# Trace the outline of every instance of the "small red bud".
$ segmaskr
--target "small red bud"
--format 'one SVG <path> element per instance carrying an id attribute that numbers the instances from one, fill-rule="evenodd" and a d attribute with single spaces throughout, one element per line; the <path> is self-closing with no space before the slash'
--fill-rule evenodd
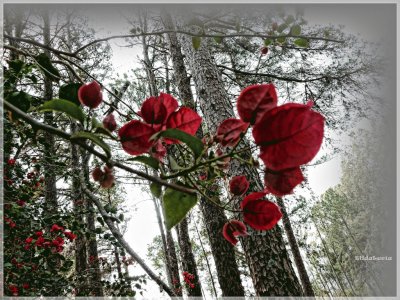
<path id="1" fill-rule="evenodd" d="M 96 81 L 92 81 L 92 82 L 81 86 L 78 91 L 78 98 L 82 105 L 87 106 L 92 109 L 96 108 L 100 105 L 103 100 L 102 94 L 101 87 Z"/>
<path id="2" fill-rule="evenodd" d="M 269 47 L 262 47 L 261 49 L 261 53 L 262 55 L 266 55 L 267 54 L 269 49 L 267 48 Z"/>
<path id="3" fill-rule="evenodd" d="M 117 126 L 114 115 L 112 113 L 110 114 L 104 118 L 103 123 L 104 128 L 105 128 L 112 132 L 113 131 L 117 128 Z"/>
<path id="4" fill-rule="evenodd" d="M 100 167 L 96 167 L 92 172 L 92 176 L 95 182 L 96 181 L 100 181 L 101 178 L 104 174 L 102 170 L 101 171 Z"/>

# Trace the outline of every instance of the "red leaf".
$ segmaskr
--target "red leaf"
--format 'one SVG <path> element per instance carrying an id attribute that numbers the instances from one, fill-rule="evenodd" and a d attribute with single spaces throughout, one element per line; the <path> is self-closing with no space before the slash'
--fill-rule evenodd
<path id="1" fill-rule="evenodd" d="M 119 135 L 122 145 L 123 149 L 128 153 L 132 155 L 138 155 L 144 153 L 148 151 L 154 142 L 149 140 L 152 135 L 156 132 L 151 126 L 142 122 L 136 120 L 132 120 L 119 129 L 118 135 Z"/>
<path id="2" fill-rule="evenodd" d="M 278 206 L 274 203 L 270 201 L 262 199 L 265 196 L 266 192 L 256 192 L 249 195 L 242 200 L 241 206 L 244 216 L 244 220 L 248 225 L 257 230 L 269 230 L 273 228 L 277 223 L 281 219 L 282 215 Z"/>
<path id="3" fill-rule="evenodd" d="M 236 176 L 231 179 L 229 187 L 231 193 L 238 196 L 241 195 L 243 195 L 247 191 L 249 187 L 249 183 L 246 177 L 247 176 Z"/>
<path id="4" fill-rule="evenodd" d="M 189 108 L 185 107 L 181 107 L 179 110 L 171 114 L 167 122 L 167 128 L 175 128 L 185 132 L 189 134 L 194 135 L 199 127 L 202 121 L 202 119 L 196 112 Z"/>
<path id="5" fill-rule="evenodd" d="M 235 236 L 245 236 L 248 234 L 247 231 L 245 224 L 243 222 L 236 220 L 231 220 L 226 223 L 225 224 L 222 231 L 224 238 L 234 246 L 236 245 L 238 241 Z"/>
<path id="6" fill-rule="evenodd" d="M 299 166 L 295 168 L 279 171 L 275 171 L 267 169 L 265 171 L 265 175 L 264 180 L 266 189 L 273 194 L 277 196 L 283 196 L 292 193 L 293 189 L 304 180 L 303 175 Z"/>
<path id="7" fill-rule="evenodd" d="M 177 100 L 170 95 L 164 93 L 160 93 L 160 95 L 156 97 L 150 97 L 144 101 L 141 108 L 140 115 L 146 123 L 151 124 L 165 124 L 169 116 L 178 108 L 178 104 Z"/>
<path id="8" fill-rule="evenodd" d="M 160 93 L 159 99 L 160 99 L 163 104 L 164 108 L 165 107 L 167 114 L 166 121 L 170 115 L 178 108 L 178 103 L 176 99 L 172 96 L 169 94 L 164 93 Z"/>
<path id="9" fill-rule="evenodd" d="M 92 82 L 84 85 L 83 85 L 79 88 L 78 93 L 78 98 L 81 103 L 86 106 L 90 107 L 92 109 L 97 108 L 101 103 L 103 99 L 102 97 L 101 86 L 95 81 Z"/>
<path id="10" fill-rule="evenodd" d="M 113 131 L 117 128 L 117 126 L 114 115 L 112 113 L 110 114 L 104 118 L 102 123 L 103 123 L 104 128 L 105 128 L 112 132 Z"/>
<path id="11" fill-rule="evenodd" d="M 243 121 L 239 119 L 230 118 L 225 120 L 219 125 L 219 126 L 217 130 L 216 137 L 216 139 L 220 142 L 222 146 L 229 146 L 233 147 L 234 146 L 238 143 L 240 139 L 240 135 L 246 131 L 248 127 L 249 124 L 244 122 Z"/>
<path id="12" fill-rule="evenodd" d="M 319 150 L 323 140 L 324 124 L 324 117 L 320 114 L 311 110 L 309 106 L 300 104 L 289 103 L 284 105 L 277 107 L 267 112 L 259 123 L 256 124 L 253 129 L 253 136 L 257 145 L 261 146 L 260 156 L 267 168 L 274 170 L 282 170 L 297 167 L 300 165 L 305 164 L 312 160 Z"/>
<path id="13" fill-rule="evenodd" d="M 143 102 L 141 109 L 141 115 L 145 122 L 149 124 L 160 124 L 164 123 L 167 117 L 167 111 L 165 107 L 158 97 L 150 97 Z"/>
<path id="14" fill-rule="evenodd" d="M 259 122 L 265 113 L 277 105 L 277 96 L 275 88 L 273 84 L 265 84 L 261 85 L 252 85 L 247 87 L 243 89 L 237 100 L 237 107 L 239 115 L 244 122 L 248 122 L 253 125 Z"/>

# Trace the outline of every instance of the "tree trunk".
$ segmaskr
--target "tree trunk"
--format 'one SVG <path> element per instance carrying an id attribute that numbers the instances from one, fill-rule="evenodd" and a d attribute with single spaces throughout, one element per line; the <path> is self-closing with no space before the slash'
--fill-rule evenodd
<path id="1" fill-rule="evenodd" d="M 202 295 L 201 289 L 201 285 L 197 271 L 197 267 L 195 259 L 192 251 L 192 247 L 189 234 L 188 225 L 188 221 L 185 217 L 179 224 L 176 228 L 178 237 L 178 241 L 179 245 L 182 264 L 182 270 L 194 275 L 194 280 L 191 282 L 194 284 L 194 288 L 187 288 L 188 296 L 193 297 L 201 297 Z"/>
<path id="2" fill-rule="evenodd" d="M 258 296 L 297 296 L 302 295 L 302 290 L 295 273 L 283 241 L 281 228 L 277 225 L 275 228 L 266 232 L 261 232 L 250 231 L 251 235 L 245 238 L 241 239 L 246 258 L 252 277 L 255 289 Z M 207 48 L 207 40 L 203 38 L 201 47 L 194 51 L 190 37 L 184 36 L 182 39 L 182 45 L 187 55 L 190 68 L 195 82 L 197 94 L 201 109 L 204 115 L 204 120 L 213 133 L 222 121 L 226 119 L 234 116 L 233 106 L 229 100 L 222 81 L 221 76 Z M 231 169 L 231 175 L 245 175 L 251 182 L 250 191 L 259 191 L 263 189 L 262 183 L 256 170 L 252 169 L 246 165 L 233 161 Z M 240 210 L 240 203 L 236 200 L 234 209 Z M 244 156 L 250 157 L 252 153 L 245 153 Z"/>
<path id="3" fill-rule="evenodd" d="M 76 296 L 87 296 L 86 290 L 88 286 L 87 274 L 88 270 L 87 255 L 86 238 L 83 230 L 77 231 L 77 237 L 74 242 L 75 244 L 75 272 L 77 277 L 76 288 Z M 75 176 L 72 179 L 72 196 L 74 216 L 76 221 L 82 229 L 86 226 L 83 213 L 84 203 L 84 196 L 82 192 L 79 178 Z M 71 169 L 74 174 L 78 174 L 81 166 L 79 156 L 79 148 L 77 145 L 71 144 Z M 77 125 L 74 123 L 71 124 L 71 132 L 75 132 Z"/>
<path id="4" fill-rule="evenodd" d="M 167 250 L 168 260 L 170 264 L 169 266 L 170 270 L 170 274 L 172 278 L 172 285 L 177 296 L 182 296 L 182 290 L 179 288 L 180 284 L 179 268 L 174 241 L 171 231 L 167 229 L 166 232 L 167 246 Z"/>
<path id="5" fill-rule="evenodd" d="M 45 182 L 45 205 L 46 207 L 44 211 L 48 216 L 55 215 L 57 212 L 57 200 L 56 177 L 56 168 L 54 168 L 55 154 L 55 139 L 53 135 L 47 132 L 44 132 L 44 138 L 45 142 L 43 143 L 44 149 L 43 166 Z M 49 15 L 47 11 L 42 14 L 43 20 L 43 32 L 44 44 L 50 46 L 50 24 Z M 53 99 L 53 85 L 51 79 L 44 75 L 44 97 L 43 97 L 45 101 Z M 53 115 L 50 111 L 44 114 L 44 122 L 49 125 L 53 126 Z M 45 49 L 44 53 L 50 57 L 50 51 Z"/>
<path id="6" fill-rule="evenodd" d="M 244 291 L 240 277 L 240 273 L 236 261 L 234 249 L 222 236 L 221 232 L 224 224 L 228 221 L 223 211 L 216 209 L 204 199 L 200 199 L 200 205 L 209 236 L 211 248 L 217 271 L 218 279 L 222 292 L 223 296 L 244 296 Z M 169 40 L 169 47 L 172 59 L 175 79 L 178 88 L 179 96 L 184 105 L 196 110 L 190 85 L 190 79 L 187 74 L 179 42 L 175 33 L 168 34 Z M 163 19 L 166 29 L 173 29 L 174 27 L 170 15 L 164 14 Z M 197 133 L 198 138 L 202 138 L 203 133 L 201 127 Z"/>
<path id="7" fill-rule="evenodd" d="M 294 259 L 300 278 L 303 288 L 305 296 L 311 296 L 311 297 L 315 296 L 314 293 L 313 288 L 311 283 L 306 269 L 294 234 L 289 217 L 286 210 L 285 205 L 281 197 L 277 197 L 277 202 L 281 209 L 282 215 L 283 215 L 282 219 L 285 231 L 288 238 L 289 244 L 293 254 Z"/>

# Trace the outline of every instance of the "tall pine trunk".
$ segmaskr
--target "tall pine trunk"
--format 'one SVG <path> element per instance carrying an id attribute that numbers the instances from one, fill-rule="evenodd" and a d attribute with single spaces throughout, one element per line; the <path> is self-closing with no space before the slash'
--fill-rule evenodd
<path id="1" fill-rule="evenodd" d="M 246 258 L 252 277 L 255 289 L 258 296 L 297 296 L 302 295 L 301 287 L 293 268 L 285 246 L 280 226 L 277 226 L 273 229 L 263 233 L 251 231 L 251 235 L 245 238 L 241 239 Z M 207 48 L 207 40 L 203 38 L 201 47 L 196 50 L 193 49 L 191 37 L 182 36 L 182 45 L 187 55 L 190 68 L 195 84 L 200 106 L 203 112 L 205 121 L 211 130 L 214 132 L 222 121 L 228 118 L 234 117 L 234 111 L 224 87 L 220 73 L 215 64 Z M 245 175 L 250 181 L 251 185 L 249 191 L 259 191 L 263 189 L 263 184 L 256 170 L 237 162 L 233 162 L 231 168 L 231 175 Z M 236 201 L 234 209 L 240 210 L 240 201 Z M 244 153 L 244 156 L 250 157 L 252 153 Z"/>
<path id="2" fill-rule="evenodd" d="M 55 139 L 53 135 L 47 132 L 44 132 L 44 141 L 43 145 L 44 151 L 43 166 L 45 182 L 45 214 L 50 216 L 57 214 L 57 200 L 56 175 L 54 166 L 55 156 Z M 45 45 L 50 46 L 50 20 L 48 11 L 44 11 L 42 15 L 43 19 L 43 39 Z M 43 97 L 45 101 L 51 100 L 53 97 L 53 81 L 46 76 L 44 76 L 44 93 Z M 53 114 L 47 111 L 44 115 L 44 122 L 49 125 L 53 126 Z M 44 49 L 45 54 L 50 57 L 51 55 L 50 50 Z"/>
<path id="3" fill-rule="evenodd" d="M 84 202 L 86 204 L 87 214 L 86 218 L 87 228 L 89 232 L 89 236 L 87 242 L 87 249 L 89 258 L 92 258 L 89 270 L 89 295 L 92 296 L 100 297 L 104 295 L 103 290 L 101 279 L 100 264 L 99 260 L 97 240 L 95 232 L 96 228 L 95 223 L 95 213 L 94 207 L 92 201 L 88 200 Z M 89 170 L 89 159 L 90 155 L 86 150 L 81 149 L 80 153 L 82 161 L 82 166 L 84 169 L 85 184 L 89 184 L 90 179 Z"/>
<path id="4" fill-rule="evenodd" d="M 77 237 L 74 242 L 75 246 L 75 271 L 77 279 L 76 286 L 76 296 L 87 296 L 88 279 L 87 274 L 89 267 L 88 268 L 86 237 L 83 230 L 86 226 L 86 224 L 83 213 L 84 207 L 84 196 L 82 192 L 80 180 L 76 175 L 72 179 L 72 195 L 74 218 L 81 229 L 77 233 Z M 71 169 L 73 174 L 79 174 L 79 172 L 81 165 L 79 154 L 79 148 L 77 145 L 71 144 Z M 77 124 L 73 123 L 71 125 L 71 132 L 75 132 L 77 128 Z"/>
<path id="5" fill-rule="evenodd" d="M 285 205 L 282 198 L 277 197 L 277 202 L 281 209 L 282 215 L 283 215 L 282 219 L 284 227 L 289 243 L 293 256 L 300 278 L 303 288 L 305 296 L 315 296 L 313 288 L 306 269 L 297 242 L 296 238 L 293 231 L 289 217 L 287 213 Z"/>
<path id="6" fill-rule="evenodd" d="M 240 277 L 240 273 L 238 267 L 235 256 L 234 248 L 223 238 L 221 233 L 224 225 L 228 221 L 223 211 L 217 209 L 212 205 L 208 203 L 205 199 L 200 199 L 200 205 L 201 209 L 209 235 L 210 244 L 217 271 L 218 280 L 222 291 L 223 296 L 244 296 L 244 291 Z M 186 106 L 196 109 L 190 85 L 190 79 L 187 74 L 179 42 L 175 33 L 169 33 L 169 48 L 172 59 L 175 79 L 180 98 Z M 164 13 L 163 21 L 167 30 L 170 30 L 174 28 L 170 15 Z M 201 129 L 196 134 L 200 138 L 204 135 Z"/>

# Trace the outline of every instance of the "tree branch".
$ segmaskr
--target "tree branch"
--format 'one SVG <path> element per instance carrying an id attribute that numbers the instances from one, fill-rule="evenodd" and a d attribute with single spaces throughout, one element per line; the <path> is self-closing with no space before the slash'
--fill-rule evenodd
<path id="1" fill-rule="evenodd" d="M 43 44 L 31 39 L 22 38 L 18 37 L 15 37 L 5 34 L 2 36 L 10 40 L 18 41 L 26 43 L 37 46 L 44 49 L 48 50 L 56 54 L 60 54 L 79 59 L 76 53 L 72 53 L 59 50 L 53 48 L 49 46 Z"/>
<path id="2" fill-rule="evenodd" d="M 121 245 L 131 256 L 143 269 L 149 276 L 153 280 L 170 296 L 172 297 L 176 296 L 173 290 L 171 290 L 169 286 L 156 275 L 150 268 L 142 259 L 130 246 L 123 237 L 123 236 L 118 229 L 114 224 L 113 221 L 105 210 L 101 202 L 86 186 L 82 177 L 83 174 L 80 174 L 81 186 L 83 191 L 96 206 L 112 234 L 117 240 Z"/>
<path id="3" fill-rule="evenodd" d="M 60 137 L 71 142 L 71 143 L 76 144 L 85 149 L 106 163 L 124 170 L 128 172 L 136 175 L 146 179 L 150 181 L 185 193 L 192 194 L 196 194 L 196 191 L 193 189 L 187 188 L 183 186 L 168 182 L 158 177 L 150 175 L 144 172 L 134 169 L 119 162 L 112 160 L 105 155 L 99 152 L 92 147 L 80 140 L 72 139 L 71 141 L 71 135 L 61 130 L 45 124 L 39 122 L 16 107 L 8 102 L 9 101 L 4 100 L 4 107 L 8 110 L 17 115 L 22 119 L 29 124 L 35 129 L 40 129 Z"/>
<path id="4" fill-rule="evenodd" d="M 297 36 L 288 34 L 289 35 L 266 35 L 262 33 L 255 33 L 247 34 L 241 33 L 220 35 L 212 34 L 198 34 L 182 30 L 165 30 L 161 31 L 151 32 L 146 32 L 138 34 L 116 35 L 105 38 L 97 39 L 87 44 L 76 50 L 73 54 L 76 55 L 81 51 L 97 43 L 108 41 L 114 39 L 139 37 L 143 36 L 160 35 L 171 33 L 175 33 L 184 34 L 191 36 L 210 37 L 215 37 L 219 38 L 222 37 L 226 38 L 233 37 L 255 37 L 269 39 L 277 39 L 283 37 L 291 37 L 307 39 L 312 40 L 319 40 L 332 42 L 339 43 L 344 43 L 344 41 L 326 38 L 298 35 Z"/>
<path id="5" fill-rule="evenodd" d="M 333 79 L 338 80 L 356 73 L 361 71 L 364 69 L 360 68 L 350 72 L 345 73 L 339 76 L 322 75 L 319 77 L 312 78 L 308 79 L 300 79 L 293 77 L 287 77 L 266 73 L 256 73 L 244 71 L 239 70 L 222 65 L 218 65 L 216 66 L 236 73 L 237 73 L 245 75 L 256 76 L 263 76 L 272 78 L 284 81 L 295 82 L 303 83 L 317 81 L 325 79 Z"/>

